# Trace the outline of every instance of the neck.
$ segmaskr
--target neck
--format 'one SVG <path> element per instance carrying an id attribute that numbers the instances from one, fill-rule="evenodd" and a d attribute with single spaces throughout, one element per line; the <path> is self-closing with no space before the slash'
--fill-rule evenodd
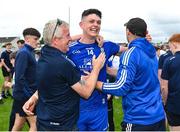
<path id="1" fill-rule="evenodd" d="M 85 36 L 83 35 L 79 41 L 86 44 L 90 44 L 95 42 L 95 37 L 91 37 Z"/>

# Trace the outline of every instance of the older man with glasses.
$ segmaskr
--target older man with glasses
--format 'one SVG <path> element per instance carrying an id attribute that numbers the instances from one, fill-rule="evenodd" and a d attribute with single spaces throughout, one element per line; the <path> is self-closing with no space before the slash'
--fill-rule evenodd
<path id="1" fill-rule="evenodd" d="M 64 130 L 68 131 L 77 130 L 77 121 L 79 117 L 79 104 L 80 96 L 84 98 L 89 98 L 95 87 L 98 75 L 100 70 L 104 64 L 105 60 L 104 52 L 100 54 L 96 60 L 93 56 L 92 63 L 93 69 L 88 78 L 81 78 L 79 72 L 75 66 L 73 62 L 66 57 L 66 53 L 69 49 L 68 45 L 71 40 L 68 24 L 64 21 L 58 20 L 53 20 L 48 22 L 45 26 L 43 32 L 43 37 L 45 44 L 41 51 L 41 56 L 39 59 L 37 69 L 37 82 L 38 92 L 35 93 L 23 107 L 25 112 L 30 115 L 35 115 L 32 111 L 37 103 L 37 131 L 60 131 Z"/>

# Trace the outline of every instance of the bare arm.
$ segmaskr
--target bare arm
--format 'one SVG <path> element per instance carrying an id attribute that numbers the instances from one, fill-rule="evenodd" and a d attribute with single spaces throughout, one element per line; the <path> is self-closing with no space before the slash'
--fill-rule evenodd
<path id="1" fill-rule="evenodd" d="M 5 64 L 4 59 L 1 59 L 2 66 L 4 66 L 8 72 L 10 72 L 10 68 Z"/>
<path id="2" fill-rule="evenodd" d="M 164 104 L 165 105 L 166 105 L 168 93 L 168 80 L 166 80 L 162 79 L 161 87 L 161 91 Z"/>
<path id="3" fill-rule="evenodd" d="M 82 97 L 86 99 L 88 99 L 91 95 L 95 87 L 97 80 L 100 69 L 103 67 L 105 60 L 105 54 L 103 53 L 101 53 L 96 60 L 93 56 L 93 69 L 91 73 L 90 73 L 88 78 L 86 80 L 82 79 L 77 83 L 72 86 L 71 87 Z"/>

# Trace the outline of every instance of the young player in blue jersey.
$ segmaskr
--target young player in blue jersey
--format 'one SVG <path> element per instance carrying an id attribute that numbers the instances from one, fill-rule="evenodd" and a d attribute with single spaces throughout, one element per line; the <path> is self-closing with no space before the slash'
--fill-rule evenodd
<path id="1" fill-rule="evenodd" d="M 123 107 L 124 117 L 123 121 L 121 125 L 123 131 L 165 131 L 165 116 L 160 91 L 160 86 L 158 78 L 158 63 L 155 50 L 151 43 L 148 42 L 145 38 L 147 31 L 147 26 L 144 20 L 140 18 L 132 18 L 126 25 L 126 33 L 127 39 L 129 43 L 128 49 L 120 58 L 120 63 L 116 81 L 115 83 L 106 83 L 98 82 L 97 86 L 102 92 L 118 96 L 122 96 L 122 103 Z"/>
<path id="2" fill-rule="evenodd" d="M 91 72 L 92 68 L 92 56 L 94 55 L 98 56 L 101 52 L 102 50 L 105 52 L 106 56 L 106 63 L 109 58 L 110 57 L 115 54 L 121 51 L 125 50 L 125 48 L 120 48 L 120 46 L 115 43 L 109 41 L 105 41 L 103 44 L 102 48 L 99 47 L 97 42 L 96 41 L 96 37 L 99 33 L 101 25 L 101 13 L 99 10 L 95 9 L 88 9 L 83 12 L 80 24 L 80 26 L 83 31 L 83 33 L 80 39 L 72 43 L 68 52 L 68 56 L 75 64 L 83 76 L 85 70 L 86 71 Z M 86 99 L 81 98 L 80 101 L 80 115 L 78 123 L 78 127 L 80 131 L 94 131 L 98 130 L 102 131 L 108 129 L 108 125 L 107 96 L 101 92 L 97 90 L 94 90 L 92 94 L 88 100 Z M 106 64 L 105 64 L 103 68 L 101 70 L 98 79 L 100 81 L 106 82 Z"/>

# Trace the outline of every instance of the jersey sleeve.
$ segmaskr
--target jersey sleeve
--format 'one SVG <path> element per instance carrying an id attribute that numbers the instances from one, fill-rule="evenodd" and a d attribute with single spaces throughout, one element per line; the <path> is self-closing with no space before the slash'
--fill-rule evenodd
<path id="1" fill-rule="evenodd" d="M 26 70 L 28 66 L 28 57 L 27 53 L 23 52 L 19 52 L 17 55 L 15 62 L 15 85 L 17 88 L 22 90 L 25 84 L 25 83 L 26 77 L 25 79 Z"/>
<path id="2" fill-rule="evenodd" d="M 137 66 L 137 53 L 135 51 L 135 47 L 132 47 L 132 48 L 125 52 L 120 59 L 120 66 L 118 72 L 117 79 L 115 83 L 104 83 L 103 86 L 102 91 L 106 93 L 118 96 L 122 96 L 126 95 L 131 88 L 133 80 L 134 80 L 136 72 Z"/>
<path id="3" fill-rule="evenodd" d="M 161 78 L 167 80 L 169 80 L 169 63 L 170 59 L 169 58 L 167 59 L 166 60 L 164 63 L 162 70 Z"/>
<path id="4" fill-rule="evenodd" d="M 1 59 L 6 59 L 6 57 L 5 52 L 2 52 L 1 57 Z"/>
<path id="5" fill-rule="evenodd" d="M 164 55 L 161 55 L 158 62 L 158 69 L 162 69 L 163 67 L 163 65 Z"/>
<path id="6" fill-rule="evenodd" d="M 106 47 L 109 52 L 109 56 L 107 57 L 111 57 L 111 56 L 116 54 L 120 51 L 120 47 L 117 43 L 109 42 L 111 41 L 107 42 L 106 43 L 105 45 Z"/>

